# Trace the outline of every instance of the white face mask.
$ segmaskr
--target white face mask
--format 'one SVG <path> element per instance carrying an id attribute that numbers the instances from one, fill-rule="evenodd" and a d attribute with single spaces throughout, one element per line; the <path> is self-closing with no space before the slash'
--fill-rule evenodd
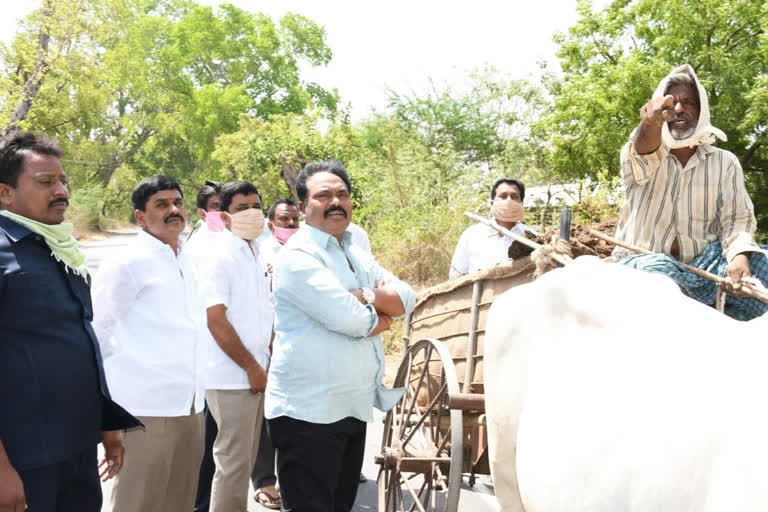
<path id="1" fill-rule="evenodd" d="M 491 216 L 499 221 L 506 222 L 519 222 L 523 221 L 524 211 L 522 203 L 511 199 L 507 199 L 503 200 L 492 200 Z"/>
<path id="2" fill-rule="evenodd" d="M 265 222 L 263 213 L 260 209 L 252 208 L 247 209 L 233 214 L 231 214 L 231 232 L 236 236 L 245 240 L 253 240 L 259 237 L 263 231 Z"/>

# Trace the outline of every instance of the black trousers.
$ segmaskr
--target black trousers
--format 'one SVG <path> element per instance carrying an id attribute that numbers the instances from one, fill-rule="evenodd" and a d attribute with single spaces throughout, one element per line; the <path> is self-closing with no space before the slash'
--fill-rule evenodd
<path id="1" fill-rule="evenodd" d="M 274 448 L 268 432 L 267 421 L 268 420 L 264 419 L 261 431 L 258 453 L 252 473 L 251 479 L 254 489 L 276 485 L 277 480 L 275 473 L 275 468 L 276 452 Z"/>
<path id="2" fill-rule="evenodd" d="M 366 423 L 351 417 L 329 424 L 317 424 L 282 416 L 268 420 L 269 433 L 277 453 L 277 466 L 284 512 L 348 512 L 352 510 L 357 493 L 365 446 Z"/>
<path id="3" fill-rule="evenodd" d="M 201 463 L 194 512 L 208 512 L 210 504 L 212 482 L 215 472 L 215 463 L 213 457 L 213 445 L 218 433 L 217 425 L 213 416 L 208 408 L 206 403 L 204 415 L 205 421 L 205 442 L 203 458 Z"/>
<path id="4" fill-rule="evenodd" d="M 27 512 L 100 512 L 102 504 L 101 483 L 98 474 L 97 447 L 95 443 L 92 448 L 55 464 L 28 470 L 18 471 L 23 484 L 28 506 Z"/>

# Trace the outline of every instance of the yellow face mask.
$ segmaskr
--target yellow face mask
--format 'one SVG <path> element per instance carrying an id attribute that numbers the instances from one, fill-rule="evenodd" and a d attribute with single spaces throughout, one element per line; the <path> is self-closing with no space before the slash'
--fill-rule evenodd
<path id="1" fill-rule="evenodd" d="M 263 212 L 259 209 L 253 208 L 249 208 L 231 215 L 231 232 L 236 236 L 245 240 L 253 240 L 259 237 L 263 231 L 265 222 Z"/>
<path id="2" fill-rule="evenodd" d="M 507 222 L 522 222 L 524 214 L 524 209 L 522 203 L 511 199 L 507 199 L 503 200 L 492 200 L 491 216 L 498 221 Z"/>

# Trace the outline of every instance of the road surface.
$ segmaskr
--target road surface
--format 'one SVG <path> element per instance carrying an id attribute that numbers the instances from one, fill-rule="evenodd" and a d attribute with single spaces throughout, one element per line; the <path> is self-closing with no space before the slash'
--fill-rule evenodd
<path id="1" fill-rule="evenodd" d="M 377 510 L 377 492 L 376 477 L 378 473 L 378 467 L 373 461 L 374 455 L 379 454 L 383 430 L 383 414 L 376 411 L 375 421 L 368 425 L 368 430 L 363 470 L 368 480 L 360 485 L 354 512 L 368 512 Z M 469 487 L 465 478 L 459 506 L 459 512 L 487 512 L 496 511 L 497 507 L 488 476 L 480 476 L 474 488 Z M 110 255 L 125 248 L 135 234 L 130 232 L 115 235 L 103 241 L 90 243 L 81 246 L 87 255 L 89 271 L 93 273 L 104 259 Z M 111 482 L 107 482 L 103 486 L 105 501 L 103 512 L 112 512 L 109 502 L 109 491 L 111 487 Z M 254 500 L 249 500 L 248 512 L 263 512 L 269 509 L 259 506 Z"/>

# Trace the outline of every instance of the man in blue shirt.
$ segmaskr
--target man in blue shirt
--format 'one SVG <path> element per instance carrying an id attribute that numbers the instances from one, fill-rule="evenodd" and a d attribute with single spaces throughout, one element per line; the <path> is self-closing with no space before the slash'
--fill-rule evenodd
<path id="1" fill-rule="evenodd" d="M 28 506 L 31 511 L 60 512 L 100 512 L 102 496 L 97 465 L 97 442 L 102 439 L 105 447 L 102 476 L 106 479 L 116 475 L 123 463 L 124 448 L 117 430 L 142 425 L 110 398 L 104 375 L 100 351 L 91 323 L 92 313 L 87 266 L 72 234 L 72 225 L 63 222 L 68 203 L 66 177 L 59 160 L 61 153 L 55 143 L 32 133 L 14 133 L 0 144 L 0 324 L 2 331 L 0 338 L 0 512 L 20 512 Z"/>
<path id="2" fill-rule="evenodd" d="M 309 163 L 298 175 L 296 190 L 307 225 L 292 236 L 282 249 L 274 270 L 273 284 L 276 320 L 274 348 L 267 386 L 265 413 L 271 438 L 278 452 L 278 473 L 284 510 L 290 512 L 339 512 L 352 510 L 357 490 L 364 451 L 366 423 L 373 420 L 373 406 L 383 411 L 391 409 L 404 391 L 383 388 L 384 354 L 380 333 L 390 328 L 393 317 L 401 316 L 413 308 L 415 296 L 410 286 L 394 277 L 360 249 L 351 245 L 347 228 L 352 218 L 349 177 L 339 161 Z"/>

